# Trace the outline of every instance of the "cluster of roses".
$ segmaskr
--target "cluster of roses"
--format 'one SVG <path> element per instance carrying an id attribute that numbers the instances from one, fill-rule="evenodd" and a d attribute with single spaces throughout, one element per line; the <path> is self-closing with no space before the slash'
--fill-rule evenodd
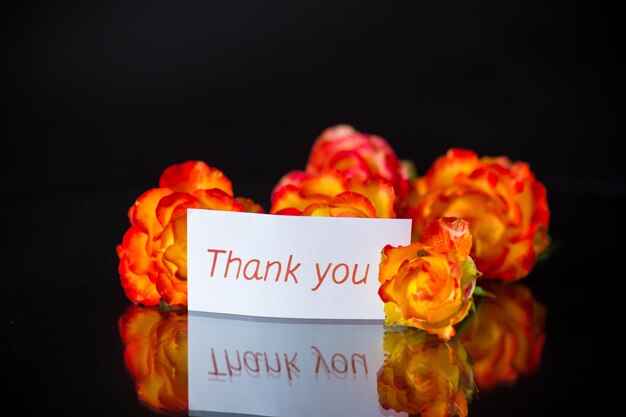
<path id="1" fill-rule="evenodd" d="M 305 169 L 289 172 L 278 181 L 272 192 L 270 214 L 312 216 L 402 218 L 412 218 L 412 245 L 405 247 L 383 247 L 379 274 L 381 299 L 385 302 L 386 323 L 420 328 L 447 340 L 455 334 L 454 326 L 465 318 L 472 305 L 476 279 L 496 279 L 510 282 L 525 277 L 534 267 L 537 257 L 549 244 L 548 228 L 550 215 L 544 186 L 535 177 L 526 162 L 513 162 L 505 157 L 479 157 L 472 151 L 456 148 L 437 159 L 422 177 L 411 178 L 409 164 L 402 162 L 385 138 L 360 132 L 348 125 L 338 125 L 326 129 L 314 142 Z M 170 305 L 187 306 L 186 208 L 197 208 L 235 211 L 264 212 L 263 207 L 248 199 L 234 196 L 231 182 L 221 171 L 200 161 L 190 161 L 167 168 L 162 174 L 157 187 L 144 193 L 129 210 L 130 227 L 117 249 L 121 282 L 128 298 L 136 304 L 157 305 L 161 300 Z"/>
<path id="2" fill-rule="evenodd" d="M 545 337 L 543 333 L 545 310 L 524 286 L 507 284 L 522 279 L 534 268 L 538 255 L 549 246 L 549 211 L 545 189 L 525 162 L 513 162 L 505 157 L 479 157 L 472 151 L 456 148 L 437 158 L 425 174 L 416 178 L 411 174 L 411 164 L 400 160 L 386 139 L 361 132 L 343 124 L 326 129 L 314 142 L 305 170 L 289 172 L 278 181 L 272 192 L 269 214 L 310 216 L 412 218 L 412 245 L 382 248 L 379 275 L 379 294 L 383 302 L 388 330 L 385 335 L 386 362 L 378 374 L 379 401 L 383 407 L 425 415 L 467 415 L 467 403 L 475 381 L 479 388 L 490 388 L 502 382 L 511 382 L 538 366 Z M 152 306 L 163 303 L 175 306 L 187 306 L 186 208 L 196 208 L 263 213 L 263 207 L 248 199 L 234 196 L 232 184 L 222 172 L 199 161 L 190 161 L 165 169 L 157 187 L 142 194 L 128 212 L 131 225 L 117 249 L 121 282 L 127 297 L 137 305 Z M 185 412 L 186 406 L 186 339 L 186 313 L 179 311 L 166 314 L 132 305 L 120 321 L 120 331 L 126 347 L 125 362 L 136 380 L 141 401 L 158 412 Z M 459 337 L 451 339 L 472 308 L 477 280 L 495 298 L 486 298 Z M 471 367 L 465 351 L 473 358 Z"/>

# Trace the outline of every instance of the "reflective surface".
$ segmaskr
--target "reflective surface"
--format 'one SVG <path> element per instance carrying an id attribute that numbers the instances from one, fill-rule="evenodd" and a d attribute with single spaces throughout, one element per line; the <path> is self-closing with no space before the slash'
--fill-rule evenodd
<path id="1" fill-rule="evenodd" d="M 546 309 L 536 301 L 528 287 L 522 284 L 485 283 L 484 287 L 492 296 L 481 299 L 478 308 L 461 326 L 459 334 L 447 343 L 420 330 L 397 327 L 384 329 L 381 324 L 362 321 L 269 319 L 190 312 L 184 310 L 130 305 L 119 319 L 120 338 L 125 347 L 124 362 L 135 383 L 138 402 L 154 412 L 171 415 L 212 415 L 218 412 L 262 416 L 324 416 L 347 415 L 372 416 L 411 415 L 465 415 L 477 392 L 488 391 L 502 385 L 512 386 L 521 378 L 530 376 L 541 363 Z"/>
<path id="2" fill-rule="evenodd" d="M 68 415 L 154 415 L 155 410 L 184 409 L 184 330 L 185 315 L 150 312 L 153 322 L 148 326 L 141 320 L 132 325 L 134 308 L 124 296 L 116 269 L 118 261 L 114 249 L 127 226 L 124 209 L 136 194 L 113 191 L 80 195 L 46 195 L 47 209 L 43 210 L 31 200 L 22 199 L 4 203 L 13 220 L 9 226 L 11 244 L 3 259 L 5 277 L 2 281 L 5 363 L 10 383 L 5 394 L 14 401 L 4 405 L 8 410 L 32 415 L 55 410 Z M 618 199 L 586 199 L 553 192 L 551 200 L 554 216 L 552 231 L 554 240 L 561 246 L 521 284 L 545 310 L 545 340 L 535 334 L 528 320 L 523 321 L 523 309 L 501 309 L 526 326 L 515 331 L 498 331 L 505 346 L 490 340 L 483 354 L 476 347 L 474 375 L 478 384 L 482 373 L 489 387 L 479 387 L 468 407 L 468 416 L 497 416 L 505 409 L 510 416 L 551 415 L 580 410 L 591 412 L 612 407 L 611 396 L 619 390 L 609 380 L 615 372 L 619 346 L 613 339 L 620 331 L 622 284 L 615 264 L 620 258 L 615 232 L 623 229 L 623 217 L 617 216 L 610 227 L 596 227 L 585 236 L 575 225 L 604 213 L 618 213 L 624 204 Z M 137 362 L 126 353 L 119 323 L 127 323 L 136 335 L 148 334 L 152 343 L 160 337 L 169 340 L 154 348 L 142 344 L 137 348 L 146 358 Z M 240 346 L 215 344 L 216 358 L 223 361 L 223 348 L 266 352 L 279 354 L 290 353 L 289 346 L 245 346 L 245 333 Z M 370 340 L 352 351 L 346 348 L 345 354 L 360 353 L 366 348 L 383 354 L 383 326 L 374 328 Z M 299 355 L 300 379 L 291 384 L 305 382 L 304 359 L 315 362 L 311 347 L 302 340 L 302 351 Z M 368 383 L 375 383 L 378 365 L 368 363 Z M 495 361 L 490 375 L 478 369 L 483 361 Z M 467 352 L 481 343 L 480 339 L 462 342 Z M 378 391 L 371 385 L 368 404 L 376 404 Z M 256 343 L 265 343 L 261 326 L 254 331 Z M 480 336 L 484 331 L 467 326 L 464 331 Z M 518 338 L 531 334 L 534 338 L 524 345 Z M 205 360 L 211 356 L 207 340 L 204 348 Z M 522 365 L 500 364 L 506 358 Z M 170 365 L 153 365 L 150 361 L 164 361 Z M 164 380 L 155 384 L 151 379 L 155 375 Z M 281 381 L 288 385 L 284 367 Z M 169 366 L 178 369 L 172 379 Z M 486 323 L 485 327 L 493 329 L 498 323 Z M 502 312 L 495 317 L 506 323 Z M 541 350 L 540 361 L 532 353 Z M 518 350 L 503 350 L 519 344 Z M 246 322 L 246 326 L 255 328 L 256 323 Z M 479 305 L 478 314 L 487 306 Z M 383 364 L 380 355 L 375 364 Z"/>

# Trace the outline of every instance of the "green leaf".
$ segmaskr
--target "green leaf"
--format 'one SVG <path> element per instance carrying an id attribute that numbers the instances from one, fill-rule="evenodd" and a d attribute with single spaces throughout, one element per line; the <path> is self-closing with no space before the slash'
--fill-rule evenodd
<path id="1" fill-rule="evenodd" d="M 170 312 L 175 312 L 184 311 L 185 309 L 184 307 L 178 306 L 174 306 L 170 305 L 163 300 L 160 300 L 160 301 L 157 307 L 159 311 L 163 314 L 166 314 Z"/>
<path id="2" fill-rule="evenodd" d="M 497 297 L 492 293 L 487 291 L 481 287 L 477 285 L 474 290 L 473 294 L 480 297 L 495 298 Z"/>
<path id="3" fill-rule="evenodd" d="M 538 254 L 538 255 L 536 259 L 536 264 L 539 264 L 544 262 L 548 260 L 555 251 L 561 246 L 561 242 L 557 240 L 555 241 L 551 241 L 547 248 L 542 252 Z"/>

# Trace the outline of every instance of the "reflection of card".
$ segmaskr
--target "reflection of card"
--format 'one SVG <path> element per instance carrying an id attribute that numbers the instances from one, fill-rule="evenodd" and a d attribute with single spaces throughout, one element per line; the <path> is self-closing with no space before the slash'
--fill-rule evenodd
<path id="1" fill-rule="evenodd" d="M 411 219 L 378 219 L 311 217 L 272 215 L 193 209 L 188 209 L 188 310 L 268 317 L 347 319 L 384 319 L 383 304 L 378 295 L 378 270 L 384 245 L 406 245 L 410 243 Z"/>
<path id="2" fill-rule="evenodd" d="M 384 326 L 363 321 L 296 321 L 252 318 L 236 319 L 232 316 L 190 312 L 188 332 L 189 374 L 189 415 L 216 415 L 212 413 L 231 413 L 248 415 L 305 417 L 350 416 L 372 417 L 405 415 L 382 409 L 378 403 L 377 388 L 377 373 L 384 360 L 382 345 Z"/>

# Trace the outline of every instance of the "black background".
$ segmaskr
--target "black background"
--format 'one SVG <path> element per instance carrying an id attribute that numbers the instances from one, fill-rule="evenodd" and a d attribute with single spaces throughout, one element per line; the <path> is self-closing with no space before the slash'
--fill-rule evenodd
<path id="1" fill-rule="evenodd" d="M 268 209 L 271 187 L 286 171 L 304 167 L 312 142 L 324 128 L 341 122 L 387 138 L 400 158 L 413 160 L 421 172 L 453 145 L 472 149 L 481 155 L 504 155 L 527 162 L 547 188 L 552 213 L 551 234 L 561 247 L 525 281 L 548 310 L 547 339 L 540 371 L 513 386 L 482 394 L 470 407 L 470 416 L 505 415 L 549 415 L 619 409 L 618 387 L 608 378 L 619 375 L 621 344 L 615 340 L 621 325 L 623 297 L 624 176 L 623 77 L 623 13 L 608 5 L 518 1 L 504 2 L 275 2 L 263 1 L 173 2 L 153 1 L 97 4 L 93 2 L 4 5 L 1 18 L 3 75 L 1 79 L 3 106 L 1 177 L 3 242 L 1 251 L 3 348 L 7 353 L 8 408 L 29 415 L 52 411 L 76 415 L 150 415 L 137 401 L 131 377 L 125 372 L 116 320 L 129 304 L 119 284 L 115 248 L 129 224 L 125 212 L 139 194 L 156 185 L 161 171 L 172 164 L 198 158 L 220 169 L 232 180 L 236 195 L 251 197 Z"/>

